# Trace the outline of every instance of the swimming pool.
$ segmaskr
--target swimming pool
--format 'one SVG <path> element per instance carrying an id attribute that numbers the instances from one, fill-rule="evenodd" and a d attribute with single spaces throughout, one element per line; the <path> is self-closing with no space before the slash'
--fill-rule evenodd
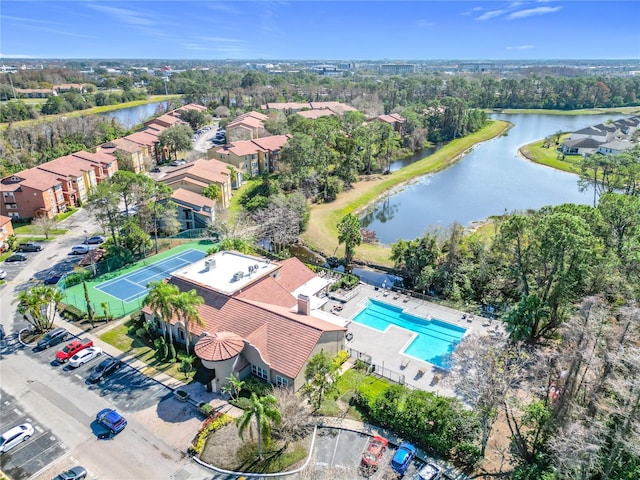
<path id="1" fill-rule="evenodd" d="M 442 368 L 448 368 L 448 361 L 451 353 L 464 335 L 467 329 L 435 319 L 426 319 L 405 313 L 401 308 L 369 298 L 365 308 L 354 317 L 353 321 L 380 331 L 385 331 L 391 324 L 415 333 L 415 337 L 402 353 L 430 363 Z"/>

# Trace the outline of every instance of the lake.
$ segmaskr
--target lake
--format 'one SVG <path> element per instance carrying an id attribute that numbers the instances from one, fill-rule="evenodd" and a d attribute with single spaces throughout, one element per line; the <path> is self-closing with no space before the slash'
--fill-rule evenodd
<path id="1" fill-rule="evenodd" d="M 147 104 L 124 108 L 108 112 L 100 113 L 99 116 L 111 117 L 115 117 L 124 128 L 130 129 L 140 124 L 155 114 L 158 106 L 162 106 L 166 111 L 167 105 L 167 101 L 160 101 Z"/>
<path id="2" fill-rule="evenodd" d="M 494 215 L 566 203 L 593 204 L 593 191 L 579 192 L 577 184 L 578 176 L 533 163 L 519 156 L 517 152 L 521 146 L 546 137 L 558 131 L 572 131 L 607 121 L 625 117 L 625 115 L 583 115 L 579 116 L 559 115 L 491 114 L 491 118 L 509 121 L 514 125 L 505 136 L 501 136 L 481 144 L 455 164 L 443 171 L 418 178 L 413 182 L 390 192 L 369 207 L 361 217 L 362 226 L 375 231 L 380 242 L 388 245 L 400 239 L 410 240 L 418 237 L 434 226 L 447 227 L 456 221 L 465 227 Z"/>

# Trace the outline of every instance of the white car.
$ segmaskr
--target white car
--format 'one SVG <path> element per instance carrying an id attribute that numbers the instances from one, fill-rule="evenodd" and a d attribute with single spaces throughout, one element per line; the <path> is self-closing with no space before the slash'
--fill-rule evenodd
<path id="1" fill-rule="evenodd" d="M 4 433 L 0 438 L 0 453 L 3 453 L 7 451 L 30 438 L 34 433 L 34 428 L 29 422 L 24 424 L 20 425 L 13 428 Z"/>
<path id="2" fill-rule="evenodd" d="M 91 248 L 89 245 L 83 245 L 76 245 L 71 248 L 71 254 L 76 255 L 83 255 L 88 253 Z"/>
<path id="3" fill-rule="evenodd" d="M 100 356 L 104 351 L 99 347 L 95 347 L 86 348 L 75 354 L 69 361 L 69 366 L 73 368 L 77 368 L 86 363 Z"/>
<path id="4" fill-rule="evenodd" d="M 2 280 L 6 278 L 6 271 L 4 270 L 0 270 L 0 280 Z"/>

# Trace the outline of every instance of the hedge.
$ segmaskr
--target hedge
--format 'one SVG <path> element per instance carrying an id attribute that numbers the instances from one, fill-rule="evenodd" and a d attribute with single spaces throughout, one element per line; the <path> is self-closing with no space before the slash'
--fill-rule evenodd
<path id="1" fill-rule="evenodd" d="M 205 446 L 208 435 L 218 430 L 233 421 L 232 417 L 225 414 L 221 414 L 218 416 L 211 417 L 204 421 L 201 427 L 188 450 L 189 454 L 196 456 L 201 454 Z"/>

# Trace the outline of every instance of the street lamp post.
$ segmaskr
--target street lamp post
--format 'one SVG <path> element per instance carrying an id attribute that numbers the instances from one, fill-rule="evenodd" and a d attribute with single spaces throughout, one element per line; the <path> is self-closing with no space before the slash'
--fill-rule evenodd
<path id="1" fill-rule="evenodd" d="M 85 230 L 84 229 L 85 239 L 84 243 L 87 244 L 88 244 L 88 232 L 89 231 Z"/>

